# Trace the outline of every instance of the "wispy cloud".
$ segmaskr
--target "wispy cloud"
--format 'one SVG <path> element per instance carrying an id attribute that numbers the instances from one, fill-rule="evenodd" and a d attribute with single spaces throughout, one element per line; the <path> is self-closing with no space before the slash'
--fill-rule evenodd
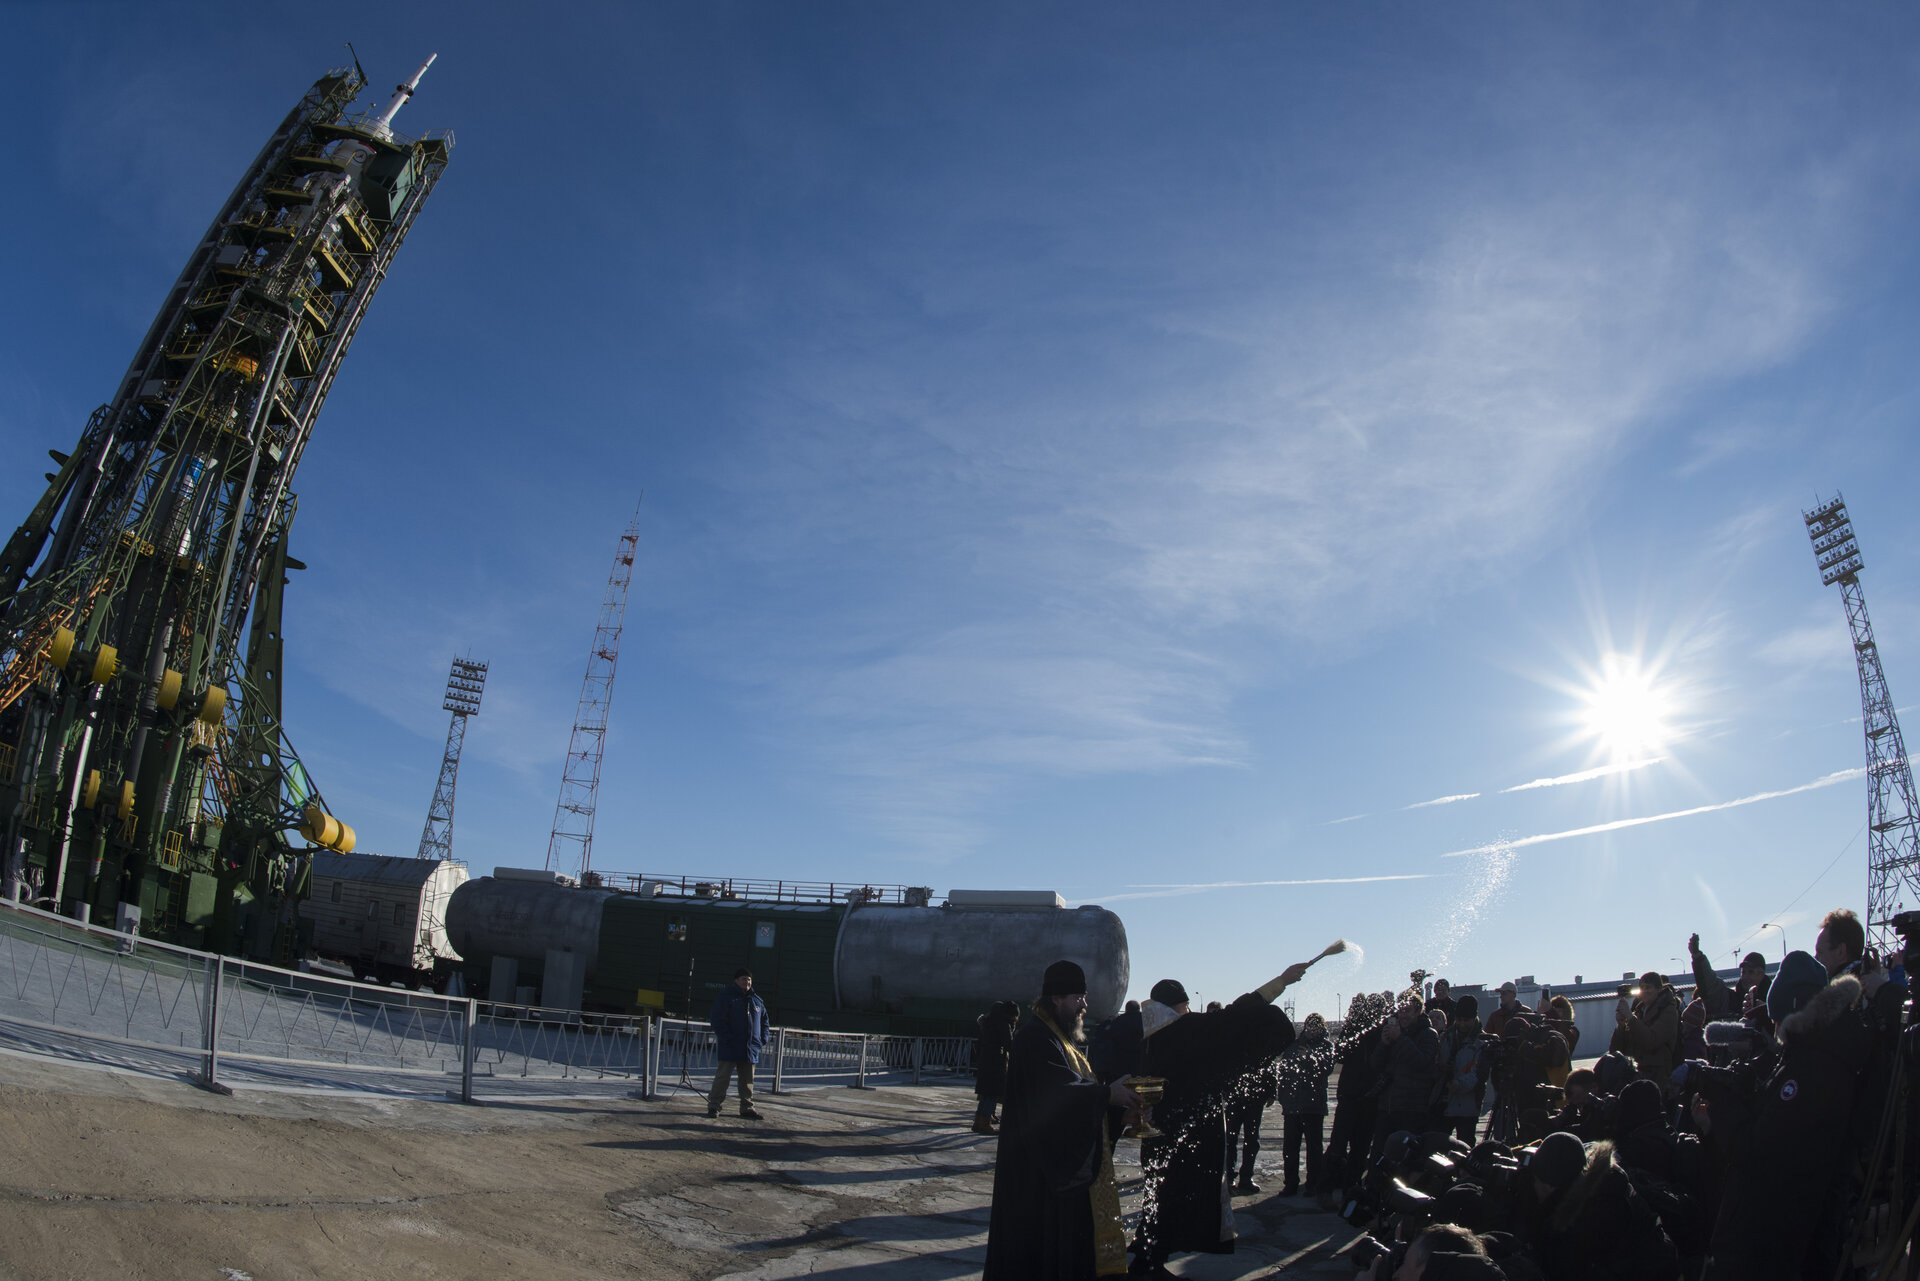
<path id="1" fill-rule="evenodd" d="M 1405 810 L 1413 810 L 1456 803 L 1477 798 L 1483 793 L 1477 792 L 1444 796 L 1406 806 Z"/>
<path id="2" fill-rule="evenodd" d="M 1728 801 L 1658 814 L 1617 820 L 1559 832 L 1536 835 L 1447 853 L 1441 857 L 1453 858 L 1516 849 L 1725 810 L 1820 789 L 1865 776 L 1865 769 L 1856 768 L 1832 773 L 1812 782 L 1789 788 L 1758 793 Z"/>
<path id="3" fill-rule="evenodd" d="M 1540 122 L 1522 151 L 1557 156 L 1573 128 L 1582 163 L 1554 167 L 1550 181 L 1516 180 L 1508 154 L 1454 158 L 1436 171 L 1405 174 L 1390 200 L 1363 174 L 1302 203 L 1264 177 L 1223 205 L 1201 181 L 1140 185 L 1142 172 L 1186 172 L 1181 123 L 1055 156 L 1020 122 L 991 111 L 977 123 L 1041 147 L 989 172 L 861 158 L 866 187 L 887 192 L 887 221 L 848 227 L 858 256 L 811 256 L 786 243 L 726 259 L 727 323 L 779 316 L 778 326 L 742 332 L 741 432 L 717 481 L 729 502 L 719 555 L 766 569 L 775 588 L 752 605 L 769 625 L 750 641 L 734 629 L 712 652 L 713 667 L 766 695 L 764 723 L 793 758 L 812 761 L 870 831 L 955 854 L 989 818 L 975 808 L 1042 777 L 1242 761 L 1238 698 L 1258 683 L 1277 640 L 1306 662 L 1536 556 L 1602 487 L 1595 483 L 1673 407 L 1703 389 L 1770 367 L 1796 350 L 1825 315 L 1853 243 L 1854 191 L 1877 190 L 1896 163 L 1866 146 L 1812 162 L 1794 145 L 1752 170 L 1702 163 L 1724 154 L 1720 108 L 1688 86 L 1651 88 L 1630 112 L 1566 116 L 1560 85 L 1520 74 L 1486 90 L 1514 120 Z M 858 583 L 862 648 L 795 661 L 794 637 L 818 628 L 822 601 L 841 606 Z M 1142 689 L 1118 735 L 1095 727 L 1129 687 Z M 823 135 L 804 148 L 810 173 L 842 143 Z M 1287 210 L 1280 220 L 1241 217 L 1248 196 Z M 1272 140 L 1256 129 L 1230 145 L 1262 154 Z"/>
<path id="4" fill-rule="evenodd" d="M 1502 794 L 1573 784 L 1644 768 L 1664 761 L 1666 757 L 1653 757 L 1613 764 L 1557 776 L 1537 779 L 1500 790 Z"/>

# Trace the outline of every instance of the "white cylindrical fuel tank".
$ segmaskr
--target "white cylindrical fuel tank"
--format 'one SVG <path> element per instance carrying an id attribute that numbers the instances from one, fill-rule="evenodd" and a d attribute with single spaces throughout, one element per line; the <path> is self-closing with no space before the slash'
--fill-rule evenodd
<path id="1" fill-rule="evenodd" d="M 469 961 L 481 956 L 543 959 L 549 950 L 568 951 L 584 956 L 590 972 L 598 955 L 604 905 L 614 893 L 539 882 L 485 877 L 465 882 L 450 896 L 445 913 L 446 935 L 453 950 Z"/>
<path id="2" fill-rule="evenodd" d="M 1088 1022 L 1110 1018 L 1120 1011 L 1130 980 L 1126 933 L 1118 915 L 1091 904 L 1076 908 L 908 907 L 880 904 L 852 905 L 841 927 L 835 958 L 835 978 L 841 1009 L 866 1009 L 918 999 L 968 1002 L 982 1009 L 1001 999 L 1026 1002 L 1039 995 L 1045 968 L 1062 958 L 1080 964 L 1088 978 Z"/>

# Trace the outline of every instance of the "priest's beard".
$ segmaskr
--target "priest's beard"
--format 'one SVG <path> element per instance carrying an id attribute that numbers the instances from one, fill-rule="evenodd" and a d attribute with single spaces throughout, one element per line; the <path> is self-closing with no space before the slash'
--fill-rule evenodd
<path id="1" fill-rule="evenodd" d="M 1085 1010 L 1077 1011 L 1070 1021 L 1064 1017 L 1056 1002 L 1051 998 L 1041 998 L 1046 1002 L 1049 1015 L 1057 1025 L 1075 1045 L 1086 1045 L 1085 1024 Z"/>

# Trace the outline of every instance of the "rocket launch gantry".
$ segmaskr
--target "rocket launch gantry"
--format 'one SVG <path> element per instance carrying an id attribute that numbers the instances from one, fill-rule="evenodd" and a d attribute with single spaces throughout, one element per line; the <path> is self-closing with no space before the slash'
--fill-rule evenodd
<path id="1" fill-rule="evenodd" d="M 94 413 L 70 453 L 55 452 L 46 490 L 0 553 L 0 820 L 6 894 L 66 913 L 252 957 L 288 959 L 312 847 L 350 852 L 355 834 L 328 811 L 281 726 L 282 590 L 300 563 L 288 554 L 295 472 L 357 328 L 450 157 L 451 134 L 404 137 L 391 126 L 427 68 L 424 63 L 379 112 L 349 114 L 367 83 L 357 67 L 333 70 L 315 82 L 274 131 L 196 245 L 109 402 Z"/>

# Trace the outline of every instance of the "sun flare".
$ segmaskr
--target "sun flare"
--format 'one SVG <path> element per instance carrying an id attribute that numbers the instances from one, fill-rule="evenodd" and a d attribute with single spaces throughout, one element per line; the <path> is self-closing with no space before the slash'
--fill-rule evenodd
<path id="1" fill-rule="evenodd" d="M 1581 719 L 1586 731 L 1611 758 L 1621 760 L 1661 753 L 1674 734 L 1672 701 L 1652 672 L 1645 670 L 1637 659 L 1629 655 L 1607 654 L 1588 688 L 1582 692 Z"/>

